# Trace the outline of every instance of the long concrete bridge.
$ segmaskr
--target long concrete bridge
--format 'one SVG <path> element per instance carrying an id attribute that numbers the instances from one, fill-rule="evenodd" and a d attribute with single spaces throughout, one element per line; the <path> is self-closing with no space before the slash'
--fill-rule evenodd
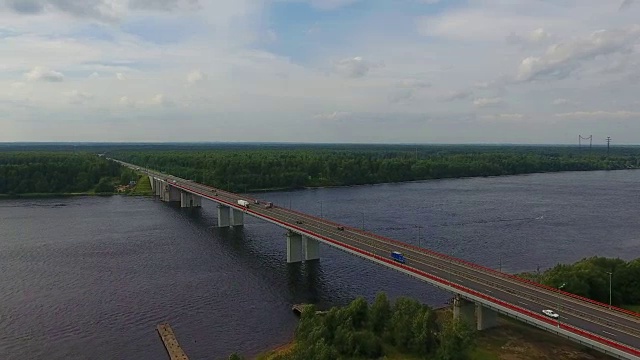
<path id="1" fill-rule="evenodd" d="M 182 207 L 200 207 L 203 198 L 218 203 L 218 227 L 243 226 L 245 215 L 254 216 L 286 229 L 287 262 L 316 261 L 320 256 L 320 242 L 402 272 L 455 294 L 453 315 L 476 325 L 479 331 L 497 325 L 497 313 L 503 314 L 579 343 L 620 359 L 640 360 L 640 314 L 584 298 L 459 259 L 306 214 L 274 205 L 242 195 L 228 192 L 169 175 L 142 168 L 135 165 L 112 159 L 123 165 L 148 174 L 154 193 L 164 201 L 180 202 Z M 544 316 L 542 309 L 552 309 L 561 316 L 557 319 Z M 390 254 L 395 251 L 401 252 L 404 256 L 404 263 L 393 260 Z M 244 200 L 249 207 L 238 204 L 238 200 Z"/>

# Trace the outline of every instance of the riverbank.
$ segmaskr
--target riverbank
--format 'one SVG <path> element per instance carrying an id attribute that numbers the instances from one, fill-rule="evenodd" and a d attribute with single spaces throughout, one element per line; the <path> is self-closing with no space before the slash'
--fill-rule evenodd
<path id="1" fill-rule="evenodd" d="M 560 360 L 613 360 L 614 358 L 534 327 L 504 316 L 498 316 L 498 327 L 476 333 L 475 346 L 468 354 L 468 360 L 545 360 L 549 359 Z M 259 355 L 254 360 L 276 360 L 292 351 L 295 346 L 295 341 L 291 341 Z M 417 358 L 396 352 L 392 349 L 388 349 L 385 359 L 392 360 L 412 360 Z M 452 316 L 452 312 L 450 308 L 436 310 L 440 319 Z M 626 307 L 639 309 L 640 306 Z"/>

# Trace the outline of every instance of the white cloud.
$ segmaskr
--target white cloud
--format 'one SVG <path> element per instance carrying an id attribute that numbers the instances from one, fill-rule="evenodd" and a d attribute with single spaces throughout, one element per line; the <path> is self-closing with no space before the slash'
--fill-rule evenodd
<path id="1" fill-rule="evenodd" d="M 512 44 L 523 45 L 534 44 L 538 44 L 546 42 L 551 39 L 552 39 L 552 35 L 544 30 L 543 28 L 539 28 L 524 35 L 520 35 L 512 32 L 507 38 L 507 43 Z"/>
<path id="2" fill-rule="evenodd" d="M 172 101 L 168 100 L 166 96 L 163 94 L 157 94 L 151 98 L 150 104 L 156 105 L 169 106 L 173 106 L 174 104 Z"/>
<path id="3" fill-rule="evenodd" d="M 340 8 L 346 6 L 351 5 L 362 0 L 310 0 L 311 5 L 317 9 L 328 10 L 332 10 Z"/>
<path id="4" fill-rule="evenodd" d="M 473 105 L 480 108 L 498 106 L 502 105 L 504 102 L 502 98 L 478 98 L 473 101 Z"/>
<path id="5" fill-rule="evenodd" d="M 549 78 L 561 79 L 569 75 L 587 61 L 598 57 L 627 51 L 633 48 L 640 36 L 640 25 L 635 25 L 622 30 L 601 30 L 593 32 L 590 36 L 556 44 L 549 47 L 545 54 L 539 57 L 528 57 L 523 60 L 518 69 L 517 80 L 526 81 Z"/>
<path id="6" fill-rule="evenodd" d="M 517 121 L 522 120 L 526 117 L 522 114 L 516 113 L 501 113 L 503 114 L 486 115 L 482 115 L 481 114 L 480 119 L 484 120 L 493 121 Z"/>
<path id="7" fill-rule="evenodd" d="M 467 99 L 473 95 L 473 92 L 472 92 L 468 90 L 460 90 L 456 91 L 452 91 L 445 95 L 441 97 L 441 100 L 446 102 L 450 101 L 459 100 L 463 100 Z"/>
<path id="8" fill-rule="evenodd" d="M 325 113 L 317 114 L 313 117 L 316 119 L 327 120 L 338 120 L 346 118 L 352 114 L 349 112 L 333 112 L 331 113 Z"/>
<path id="9" fill-rule="evenodd" d="M 116 73 L 116 78 L 121 81 L 122 81 L 126 80 L 126 76 L 122 73 Z"/>
<path id="10" fill-rule="evenodd" d="M 187 75 L 187 83 L 191 85 L 205 81 L 206 81 L 207 77 L 204 73 L 199 70 L 194 70 Z"/>
<path id="11" fill-rule="evenodd" d="M 617 119 L 634 119 L 640 117 L 640 112 L 636 111 L 628 111 L 620 110 L 618 111 L 582 111 L 563 113 L 554 114 L 554 116 L 559 118 L 566 119 L 594 119 L 598 120 Z"/>
<path id="12" fill-rule="evenodd" d="M 336 62 L 334 65 L 334 68 L 336 72 L 343 76 L 351 78 L 360 78 L 365 76 L 369 71 L 371 67 L 370 64 L 361 57 L 357 56 L 359 57 L 346 58 Z"/>
<path id="13" fill-rule="evenodd" d="M 95 79 L 100 77 L 99 73 L 98 72 L 94 72 L 90 74 L 89 77 L 91 79 Z"/>
<path id="14" fill-rule="evenodd" d="M 570 101 L 564 98 L 557 98 L 559 99 L 555 99 L 552 103 L 554 105 L 566 105 L 570 103 Z"/>
<path id="15" fill-rule="evenodd" d="M 64 79 L 64 75 L 60 72 L 55 71 L 41 66 L 36 66 L 30 71 L 24 74 L 26 79 L 30 81 L 35 81 L 56 82 L 62 82 Z"/>
<path id="16" fill-rule="evenodd" d="M 73 104 L 83 104 L 92 99 L 93 99 L 93 95 L 88 93 L 77 90 L 73 90 L 65 93 L 65 94 L 68 98 L 70 103 Z"/>

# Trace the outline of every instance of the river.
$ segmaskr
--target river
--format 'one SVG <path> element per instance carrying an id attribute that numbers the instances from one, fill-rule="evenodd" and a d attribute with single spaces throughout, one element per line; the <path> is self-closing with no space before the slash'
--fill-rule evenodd
<path id="1" fill-rule="evenodd" d="M 202 210 L 181 209 L 151 198 L 114 196 L 0 201 L 0 359 L 162 359 L 167 357 L 154 325 L 168 320 L 187 354 L 194 359 L 222 359 L 235 350 L 249 357 L 290 339 L 297 321 L 291 310 L 292 303 L 313 302 L 325 307 L 344 304 L 360 294 L 370 300 L 381 290 L 393 297 L 410 296 L 434 306 L 442 306 L 450 295 L 411 278 L 326 246 L 321 246 L 321 261 L 313 264 L 286 264 L 284 229 L 249 217 L 243 229 L 216 229 L 216 205 L 205 200 Z M 596 255 L 630 259 L 640 256 L 640 170 L 575 172 L 487 178 L 455 179 L 380 185 L 265 193 L 255 196 L 292 208 L 436 250 L 509 272 L 534 271 Z"/>

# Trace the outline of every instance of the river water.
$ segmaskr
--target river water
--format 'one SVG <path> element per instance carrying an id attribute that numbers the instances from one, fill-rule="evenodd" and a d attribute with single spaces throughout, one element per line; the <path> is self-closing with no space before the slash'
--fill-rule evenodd
<path id="1" fill-rule="evenodd" d="M 249 217 L 243 229 L 216 229 L 216 205 L 205 201 L 201 210 L 181 209 L 151 198 L 115 196 L 0 201 L 0 359 L 162 359 L 167 357 L 154 325 L 168 320 L 191 359 L 222 359 L 235 350 L 249 356 L 290 340 L 297 320 L 290 310 L 293 303 L 314 302 L 323 307 L 345 304 L 360 294 L 371 300 L 379 290 L 387 292 L 391 298 L 410 296 L 436 307 L 446 303 L 448 294 L 406 276 L 323 245 L 319 264 L 286 264 L 284 229 Z M 558 173 L 492 178 L 459 179 L 258 194 L 265 200 L 416 244 L 509 272 L 534 271 L 596 255 L 630 259 L 640 256 L 640 171 Z"/>

